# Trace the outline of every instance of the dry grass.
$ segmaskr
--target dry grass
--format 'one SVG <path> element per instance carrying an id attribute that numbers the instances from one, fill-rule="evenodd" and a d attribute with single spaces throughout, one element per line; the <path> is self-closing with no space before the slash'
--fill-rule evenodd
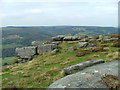
<path id="1" fill-rule="evenodd" d="M 115 42 L 117 43 L 113 43 L 112 46 L 115 47 L 120 47 L 120 42 Z"/>
<path id="2" fill-rule="evenodd" d="M 96 39 L 99 39 L 99 36 L 97 35 L 92 38 Z"/>
<path id="3" fill-rule="evenodd" d="M 120 38 L 120 34 L 113 34 L 108 37 L 112 38 Z"/>
<path id="4" fill-rule="evenodd" d="M 95 47 L 92 51 L 93 52 L 101 52 L 105 51 L 104 48 L 105 47 L 100 46 L 99 47 Z"/>
<path id="5" fill-rule="evenodd" d="M 114 75 L 106 75 L 101 78 L 102 80 L 99 81 L 103 83 L 112 90 L 120 90 L 120 81 L 118 77 Z"/>
<path id="6" fill-rule="evenodd" d="M 83 56 L 87 54 L 90 54 L 92 52 L 89 50 L 84 50 L 82 51 L 76 54 L 78 55 L 75 56 L 79 57 Z"/>

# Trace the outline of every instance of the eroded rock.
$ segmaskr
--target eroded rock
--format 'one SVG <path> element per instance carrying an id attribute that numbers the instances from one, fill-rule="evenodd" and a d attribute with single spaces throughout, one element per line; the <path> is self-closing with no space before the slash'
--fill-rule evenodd
<path id="1" fill-rule="evenodd" d="M 93 60 L 84 62 L 74 65 L 64 68 L 64 70 L 65 74 L 70 75 L 68 74 L 72 74 L 84 69 L 85 68 L 96 64 L 103 63 L 104 63 L 104 60 L 100 59 L 96 60 Z"/>
<path id="2" fill-rule="evenodd" d="M 16 48 L 16 52 L 17 56 L 21 58 L 22 59 L 30 59 L 35 55 L 37 54 L 37 47 L 35 46 L 30 46 L 28 47 Z"/>
<path id="3" fill-rule="evenodd" d="M 80 47 L 87 47 L 88 43 L 89 42 L 77 42 L 79 43 L 75 46 Z"/>
<path id="4" fill-rule="evenodd" d="M 51 52 L 55 49 L 57 49 L 57 45 L 53 44 L 46 44 L 44 45 L 39 45 L 37 48 L 37 53 L 40 54 L 50 53 Z"/>

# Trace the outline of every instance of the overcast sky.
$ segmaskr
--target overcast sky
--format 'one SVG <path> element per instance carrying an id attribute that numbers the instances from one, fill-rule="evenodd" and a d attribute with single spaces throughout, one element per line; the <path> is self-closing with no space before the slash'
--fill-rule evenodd
<path id="1" fill-rule="evenodd" d="M 49 26 L 64 25 L 70 25 L 89 26 L 110 26 L 117 27 L 118 23 L 118 1 L 120 0 L 63 0 L 65 1 L 61 0 L 48 0 L 44 1 L 38 0 L 4 0 L 0 1 L 0 6 L 2 7 L 0 11 L 0 17 L 1 25 L 4 26 L 26 26 L 44 26 L 51 25 Z"/>

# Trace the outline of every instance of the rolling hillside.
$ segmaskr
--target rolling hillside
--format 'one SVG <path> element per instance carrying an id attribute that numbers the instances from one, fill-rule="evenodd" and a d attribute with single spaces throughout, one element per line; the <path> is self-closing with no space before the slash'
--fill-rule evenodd
<path id="1" fill-rule="evenodd" d="M 79 33 L 81 34 L 85 34 L 89 36 L 100 35 L 107 35 L 114 34 L 118 33 L 118 32 L 117 28 L 113 27 L 105 27 L 89 26 L 30 26 L 32 27 L 28 26 L 25 27 L 21 26 L 10 26 L 6 27 L 3 27 L 2 30 L 2 38 L 8 38 L 2 41 L 3 47 L 3 57 L 8 57 L 15 56 L 15 52 L 14 51 L 16 47 L 28 46 L 32 44 L 30 43 L 35 40 L 46 41 L 51 40 L 51 37 L 54 36 L 64 34 L 75 34 Z M 20 38 L 15 38 L 15 36 L 22 37 Z M 10 51 L 12 53 L 6 53 Z"/>

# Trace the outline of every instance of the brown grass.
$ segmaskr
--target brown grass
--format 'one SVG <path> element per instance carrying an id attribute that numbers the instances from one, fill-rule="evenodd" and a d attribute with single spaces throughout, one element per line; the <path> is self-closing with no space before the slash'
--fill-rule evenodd
<path id="1" fill-rule="evenodd" d="M 118 77 L 114 75 L 106 75 L 102 77 L 100 81 L 101 82 L 103 83 L 112 90 L 114 89 L 115 90 L 120 90 L 120 81 Z"/>
<path id="2" fill-rule="evenodd" d="M 78 55 L 75 56 L 79 57 L 83 56 L 92 52 L 89 50 L 84 50 L 82 51 L 76 54 Z"/>
<path id="3" fill-rule="evenodd" d="M 116 42 L 115 44 L 114 42 L 112 46 L 115 47 L 120 47 L 120 42 Z"/>
<path id="4" fill-rule="evenodd" d="M 103 46 L 98 46 L 100 47 L 96 47 L 91 51 L 94 52 L 101 52 L 105 51 Z"/>
<path id="5" fill-rule="evenodd" d="M 120 34 L 113 34 L 108 37 L 112 38 L 120 38 Z"/>
<path id="6" fill-rule="evenodd" d="M 92 38 L 96 39 L 99 39 L 99 36 L 97 35 Z"/>

